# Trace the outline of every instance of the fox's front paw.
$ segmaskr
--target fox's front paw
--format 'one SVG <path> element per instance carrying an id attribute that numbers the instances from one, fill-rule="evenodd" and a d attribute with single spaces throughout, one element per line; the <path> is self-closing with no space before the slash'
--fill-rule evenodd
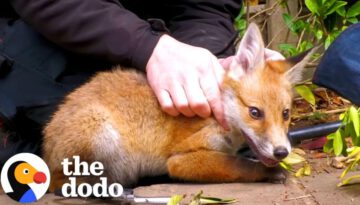
<path id="1" fill-rule="evenodd" d="M 283 184 L 285 183 L 287 178 L 287 174 L 286 171 L 279 166 L 278 167 L 268 168 L 267 172 L 268 174 L 267 180 L 272 183 L 279 184 Z"/>

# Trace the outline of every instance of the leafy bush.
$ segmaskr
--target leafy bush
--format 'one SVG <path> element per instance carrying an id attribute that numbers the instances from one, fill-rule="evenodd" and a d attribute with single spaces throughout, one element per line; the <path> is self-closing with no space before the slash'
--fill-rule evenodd
<path id="1" fill-rule="evenodd" d="M 296 55 L 316 45 L 323 44 L 326 50 L 337 36 L 350 25 L 358 22 L 357 18 L 360 14 L 360 1 L 347 8 L 348 2 L 339 0 L 305 0 L 305 4 L 310 13 L 297 17 L 293 17 L 288 13 L 284 13 L 283 18 L 286 24 L 289 28 L 291 32 L 298 36 L 298 42 L 296 46 L 289 44 L 280 44 L 279 49 L 284 52 L 285 55 L 290 56 Z"/>
<path id="2" fill-rule="evenodd" d="M 342 186 L 347 184 L 355 179 L 359 179 L 360 175 L 357 175 L 343 179 L 349 171 L 354 170 L 359 166 L 360 162 L 360 108 L 358 109 L 352 106 L 344 113 L 339 116 L 342 121 L 342 126 L 335 132 L 327 136 L 327 142 L 324 146 L 323 151 L 329 153 L 333 153 L 338 156 L 341 155 L 347 156 L 342 160 L 345 164 L 348 164 L 347 168 L 345 169 L 340 178 L 344 180 L 337 186 Z M 349 139 L 351 147 L 349 149 L 347 139 Z"/>

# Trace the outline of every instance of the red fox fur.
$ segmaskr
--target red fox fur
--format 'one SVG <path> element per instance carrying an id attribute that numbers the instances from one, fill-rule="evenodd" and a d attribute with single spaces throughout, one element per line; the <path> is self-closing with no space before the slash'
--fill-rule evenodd
<path id="1" fill-rule="evenodd" d="M 292 85 L 301 79 L 301 73 L 305 63 L 309 60 L 309 54 L 300 58 L 298 62 L 285 61 L 265 61 L 264 52 L 264 44 L 259 30 L 255 24 L 251 24 L 241 42 L 236 55 L 224 77 L 221 89 L 224 112 L 230 131 L 225 131 L 214 118 L 203 119 L 198 117 L 188 118 L 183 116 L 173 117 L 162 112 L 155 96 L 148 84 L 144 74 L 133 70 L 127 70 L 117 67 L 111 71 L 99 73 L 87 83 L 68 95 L 44 130 L 44 157 L 50 169 L 52 178 L 50 191 L 60 188 L 66 182 L 61 163 L 64 158 L 71 158 L 75 155 L 88 162 L 99 161 L 103 163 L 105 168 L 104 172 L 110 181 L 117 182 L 125 186 L 135 184 L 140 177 L 160 175 L 168 173 L 171 177 L 183 180 L 202 182 L 251 182 L 281 178 L 277 168 L 278 162 L 290 152 L 291 148 L 287 135 L 292 98 Z M 247 143 L 260 161 L 246 159 L 236 156 L 237 150 Z"/>

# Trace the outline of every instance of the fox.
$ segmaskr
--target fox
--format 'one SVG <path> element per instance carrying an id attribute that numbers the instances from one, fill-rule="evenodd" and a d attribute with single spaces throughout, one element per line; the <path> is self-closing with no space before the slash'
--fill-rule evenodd
<path id="1" fill-rule="evenodd" d="M 60 188 L 67 180 L 60 163 L 66 158 L 71 158 L 75 155 L 90 163 L 96 161 L 103 163 L 105 175 L 109 181 L 120 183 L 124 186 L 133 186 L 141 178 L 168 174 L 172 178 L 183 181 L 211 183 L 244 182 L 273 181 L 287 179 L 278 163 L 291 152 L 291 145 L 287 135 L 289 127 L 293 93 L 292 86 L 301 80 L 305 64 L 310 60 L 311 51 L 295 58 L 273 61 L 265 59 L 265 48 L 261 33 L 256 24 L 251 23 L 240 42 L 235 56 L 224 74 L 221 86 L 221 95 L 225 118 L 230 129 L 225 129 L 212 117 L 207 118 L 195 117 L 190 118 L 180 115 L 175 117 L 164 113 L 148 83 L 144 73 L 118 66 L 109 71 L 100 72 L 84 84 L 66 96 L 43 130 L 43 157 L 49 168 L 52 178 L 49 190 L 54 191 Z M 237 155 L 237 151 L 247 145 L 258 159 L 251 159 Z M 82 180 L 90 183 L 97 179 L 87 177 Z"/>

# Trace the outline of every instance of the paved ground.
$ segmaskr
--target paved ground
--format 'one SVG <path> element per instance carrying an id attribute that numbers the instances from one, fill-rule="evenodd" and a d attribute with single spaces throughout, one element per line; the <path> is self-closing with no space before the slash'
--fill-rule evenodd
<path id="1" fill-rule="evenodd" d="M 326 165 L 326 159 L 318 159 L 312 162 L 313 171 L 312 176 L 301 178 L 290 177 L 285 184 L 251 183 L 244 184 L 240 183 L 222 184 L 175 184 L 159 184 L 148 186 L 142 186 L 135 189 L 135 195 L 145 197 L 157 197 L 170 196 L 174 194 L 185 194 L 189 195 L 197 193 L 202 189 L 205 195 L 226 198 L 237 198 L 239 201 L 235 204 L 240 204 L 253 205 L 258 204 L 267 205 L 330 205 L 334 204 L 339 205 L 349 205 L 360 204 L 360 184 L 349 186 L 342 188 L 335 187 L 339 181 L 338 177 L 342 170 L 333 169 Z M 126 204 L 118 200 L 112 200 L 110 201 L 98 200 L 65 199 L 52 194 L 48 194 L 35 204 L 43 205 L 54 204 L 68 205 L 73 204 L 87 204 L 91 205 L 96 204 Z M 17 204 L 0 191 L 0 205 Z"/>

